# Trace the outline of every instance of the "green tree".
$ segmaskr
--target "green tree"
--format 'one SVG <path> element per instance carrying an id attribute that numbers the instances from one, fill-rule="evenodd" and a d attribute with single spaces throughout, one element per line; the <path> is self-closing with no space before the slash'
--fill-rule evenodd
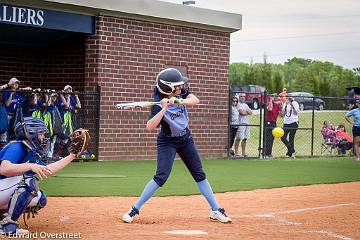
<path id="1" fill-rule="evenodd" d="M 245 69 L 244 78 L 244 84 L 248 85 L 251 84 L 255 84 L 255 82 L 256 76 L 255 78 L 256 73 L 254 65 L 250 65 L 249 67 Z"/>
<path id="2" fill-rule="evenodd" d="M 282 77 L 279 71 L 278 70 L 273 73 L 272 81 L 273 83 L 273 88 L 272 92 L 275 93 L 280 93 L 282 91 L 283 87 L 283 82 Z"/>
<path id="3" fill-rule="evenodd" d="M 293 84 L 291 90 L 292 92 L 297 91 L 312 92 L 312 81 L 313 83 L 312 77 L 306 69 L 302 68 L 297 68 L 293 80 Z"/>
<path id="4" fill-rule="evenodd" d="M 267 57 L 265 53 L 264 56 L 264 63 L 262 64 L 260 69 L 261 73 L 261 83 L 260 85 L 264 86 L 269 91 L 273 91 L 272 82 L 272 71 L 271 64 L 268 64 L 267 61 Z"/>
<path id="5" fill-rule="evenodd" d="M 347 95 L 346 87 L 356 85 L 360 85 L 360 71 L 346 69 L 330 62 L 299 58 L 293 58 L 288 60 L 283 64 L 269 64 L 266 60 L 266 56 L 264 56 L 264 63 L 259 64 L 235 63 L 230 64 L 229 73 L 229 80 L 231 85 L 240 85 L 255 84 L 265 86 L 269 92 L 279 92 L 283 87 L 287 87 L 289 91 L 304 91 L 314 93 L 315 95 L 328 96 L 343 96 Z"/>
<path id="6" fill-rule="evenodd" d="M 319 95 L 324 96 L 330 96 L 330 82 L 326 79 L 320 79 L 319 84 Z"/>
<path id="7" fill-rule="evenodd" d="M 301 69 L 305 69 L 306 68 L 311 64 L 312 60 L 308 59 L 299 58 L 293 57 L 295 58 L 289 59 L 284 63 L 284 73 L 285 85 L 290 91 L 294 91 L 296 89 L 293 89 L 293 84 L 295 84 L 296 78 L 296 76 Z"/>
<path id="8" fill-rule="evenodd" d="M 229 81 L 231 86 L 244 84 L 244 74 L 247 68 L 248 68 L 248 64 L 242 63 L 232 63 L 234 64 L 230 64 L 229 71 Z"/>

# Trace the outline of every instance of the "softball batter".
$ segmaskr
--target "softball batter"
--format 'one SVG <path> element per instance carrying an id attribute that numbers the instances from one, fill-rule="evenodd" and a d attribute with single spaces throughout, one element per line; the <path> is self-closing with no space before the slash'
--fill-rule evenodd
<path id="1" fill-rule="evenodd" d="M 187 78 L 183 77 L 179 71 L 173 68 L 167 68 L 159 73 L 156 79 L 157 86 L 154 89 L 154 101 L 160 101 L 160 104 L 153 107 L 151 113 L 151 117 L 146 126 L 147 130 L 154 130 L 161 124 L 161 130 L 157 137 L 157 170 L 155 175 L 146 185 L 140 197 L 131 209 L 122 216 L 122 220 L 127 223 L 131 223 L 136 215 L 138 215 L 140 210 L 144 203 L 150 199 L 158 188 L 164 185 L 168 178 L 172 168 L 176 153 L 180 156 L 196 182 L 200 191 L 208 202 L 211 208 L 210 219 L 224 223 L 228 223 L 232 221 L 225 213 L 224 209 L 219 207 L 201 164 L 201 160 L 191 135 L 188 125 L 189 121 L 187 108 L 198 104 L 199 100 L 195 95 L 191 94 L 187 88 Z M 182 105 L 176 103 L 179 99 L 183 99 Z"/>

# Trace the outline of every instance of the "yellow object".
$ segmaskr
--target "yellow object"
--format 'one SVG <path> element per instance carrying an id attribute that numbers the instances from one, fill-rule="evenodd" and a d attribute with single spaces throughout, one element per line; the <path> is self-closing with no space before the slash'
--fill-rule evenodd
<path id="1" fill-rule="evenodd" d="M 95 158 L 95 155 L 93 154 L 90 155 L 91 158 Z"/>
<path id="2" fill-rule="evenodd" d="M 275 138 L 281 138 L 284 134 L 284 130 L 282 128 L 278 127 L 277 127 L 272 130 L 272 134 L 274 137 Z"/>

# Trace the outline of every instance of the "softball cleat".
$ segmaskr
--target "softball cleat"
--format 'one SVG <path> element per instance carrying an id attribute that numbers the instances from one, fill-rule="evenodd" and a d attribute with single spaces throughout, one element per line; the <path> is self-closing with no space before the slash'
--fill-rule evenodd
<path id="1" fill-rule="evenodd" d="M 122 216 L 122 218 L 123 222 L 127 223 L 131 223 L 133 220 L 135 216 L 139 214 L 139 210 L 134 207 L 132 207 L 127 213 Z"/>
<path id="2" fill-rule="evenodd" d="M 228 223 L 232 222 L 232 219 L 226 215 L 225 210 L 222 208 L 217 209 L 219 210 L 211 211 L 210 214 L 209 218 L 214 221 L 220 221 L 222 223 Z"/>

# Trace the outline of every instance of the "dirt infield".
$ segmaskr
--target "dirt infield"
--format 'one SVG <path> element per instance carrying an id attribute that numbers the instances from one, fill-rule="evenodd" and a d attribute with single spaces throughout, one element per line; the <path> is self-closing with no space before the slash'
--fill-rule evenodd
<path id="1" fill-rule="evenodd" d="M 80 234 L 81 239 L 129 239 L 133 240 L 184 239 L 300 239 L 340 239 L 345 240 L 360 239 L 360 182 L 352 183 L 307 186 L 217 194 L 218 200 L 233 219 L 233 224 L 223 224 L 208 220 L 209 211 L 208 206 L 202 196 L 168 197 L 154 197 L 142 208 L 141 215 L 131 224 L 122 223 L 119 218 L 121 214 L 127 211 L 136 198 L 116 197 L 97 197 L 81 198 L 69 197 L 63 198 L 55 197 L 49 198 L 48 206 L 40 212 L 37 218 L 29 221 L 31 232 L 37 233 L 40 240 L 40 233 L 67 233 Z M 168 231 L 187 230 L 182 234 L 168 233 Z M 198 233 L 189 235 L 183 235 L 186 233 Z M 186 232 L 190 230 L 199 230 L 194 232 Z"/>

